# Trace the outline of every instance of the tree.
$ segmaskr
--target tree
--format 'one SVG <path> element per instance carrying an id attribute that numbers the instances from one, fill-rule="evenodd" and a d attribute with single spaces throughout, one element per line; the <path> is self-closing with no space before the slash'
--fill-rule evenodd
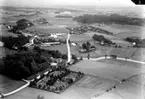
<path id="1" fill-rule="evenodd" d="M 32 26 L 34 24 L 32 23 L 28 20 L 24 19 L 21 19 L 16 22 L 17 26 L 18 29 L 23 30 L 21 29 L 26 29 L 28 27 Z"/>
<path id="2" fill-rule="evenodd" d="M 89 51 L 91 46 L 90 42 L 87 41 L 86 46 L 87 44 L 87 46 L 86 50 Z"/>
<path id="3" fill-rule="evenodd" d="M 35 51 L 39 53 L 40 55 L 41 51 L 41 50 L 39 46 L 34 46 L 33 50 L 34 48 L 34 52 Z"/>
<path id="4" fill-rule="evenodd" d="M 102 42 L 100 41 L 104 41 L 104 39 L 105 39 L 103 35 L 98 35 L 94 34 L 92 38 L 97 41 Z"/>
<path id="5" fill-rule="evenodd" d="M 73 54 L 72 55 L 72 59 L 76 60 L 74 61 L 77 62 L 78 61 L 77 56 Z"/>
<path id="6" fill-rule="evenodd" d="M 87 59 L 90 59 L 90 55 L 89 52 L 87 57 L 89 58 Z"/>
<path id="7" fill-rule="evenodd" d="M 91 46 L 90 42 L 87 42 L 82 44 L 82 48 L 86 50 L 88 53 L 89 51 Z"/>
<path id="8" fill-rule="evenodd" d="M 83 49 L 87 49 L 87 45 L 84 43 L 83 42 L 82 47 Z"/>

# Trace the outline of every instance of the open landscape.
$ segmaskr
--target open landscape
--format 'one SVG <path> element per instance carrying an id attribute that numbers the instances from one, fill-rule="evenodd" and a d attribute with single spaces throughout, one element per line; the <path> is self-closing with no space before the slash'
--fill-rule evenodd
<path id="1" fill-rule="evenodd" d="M 73 6 L 67 6 L 39 7 L 25 7 L 1 6 L 0 9 L 0 77 L 0 98 L 9 99 L 144 99 L 145 97 L 145 37 L 144 33 L 145 27 L 145 17 L 140 15 L 142 14 L 141 7 L 108 7 L 106 10 L 106 7 L 86 6 L 81 6 L 75 5 Z"/>

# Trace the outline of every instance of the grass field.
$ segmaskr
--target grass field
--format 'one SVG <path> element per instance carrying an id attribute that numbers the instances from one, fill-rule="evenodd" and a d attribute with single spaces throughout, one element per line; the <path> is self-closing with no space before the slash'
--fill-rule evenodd
<path id="1" fill-rule="evenodd" d="M 64 28 L 60 28 L 53 26 L 41 26 L 37 25 L 39 26 L 34 26 L 26 29 L 29 30 L 36 30 L 37 32 L 44 33 L 58 33 L 62 32 L 63 33 L 67 33 L 69 31 Z"/>
<path id="2" fill-rule="evenodd" d="M 70 41 L 75 42 L 80 42 L 92 40 L 92 36 L 91 38 L 90 36 L 83 34 L 79 35 L 71 35 L 70 40 Z"/>
<path id="3" fill-rule="evenodd" d="M 97 62 L 99 61 L 91 61 L 87 60 L 89 61 L 84 61 L 80 62 L 77 64 L 71 67 L 70 68 L 70 69 L 78 71 L 80 71 L 84 72 L 84 73 L 89 75 L 98 76 L 102 78 L 105 78 L 110 79 L 114 81 L 121 81 L 121 80 L 132 76 L 133 75 L 137 74 L 141 72 L 142 66 L 139 64 L 135 64 L 130 62 L 126 62 L 126 63 L 123 61 L 117 61 L 115 64 L 113 59 L 113 61 L 111 60 L 108 61 L 110 62 L 103 62 L 105 61 L 99 62 L 101 61 Z M 136 68 L 134 68 L 135 65 Z M 132 66 L 133 64 L 134 66 Z M 131 71 L 133 72 L 130 72 Z"/>
<path id="4" fill-rule="evenodd" d="M 145 61 L 145 48 L 139 48 L 134 54 L 132 57 L 132 59 L 143 61 Z"/>
<path id="5" fill-rule="evenodd" d="M 96 77 L 88 76 L 84 76 L 83 78 L 74 84 L 65 91 L 63 93 L 59 94 L 57 94 L 49 92 L 36 89 L 30 88 L 29 87 L 24 89 L 24 90 L 17 93 L 9 97 L 4 98 L 7 99 L 36 99 L 37 96 L 40 95 L 44 96 L 44 99 L 49 99 L 47 98 L 54 99 L 58 99 L 56 98 L 61 99 L 90 99 L 93 95 L 98 94 L 100 94 L 105 90 L 111 87 L 116 84 L 116 82 L 109 80 L 103 79 Z M 95 82 L 96 81 L 98 82 Z"/>
<path id="6" fill-rule="evenodd" d="M 118 57 L 127 58 L 125 57 L 131 58 L 137 50 L 137 48 L 112 48 L 111 53 L 110 51 L 109 55 L 117 55 Z"/>
<path id="7" fill-rule="evenodd" d="M 2 75 L 0 75 L 0 91 L 5 94 L 15 90 L 20 87 L 26 84 L 26 82 L 20 81 L 16 81 L 6 77 Z"/>
<path id="8" fill-rule="evenodd" d="M 89 61 L 82 61 L 70 67 L 71 70 L 82 71 L 87 74 L 83 78 L 67 89 L 67 90 L 60 94 L 57 94 L 49 92 L 31 88 L 28 87 L 21 91 L 11 96 L 4 98 L 7 99 L 37 99 L 35 98 L 39 95 L 44 97 L 44 99 L 49 99 L 47 98 L 54 99 L 58 99 L 56 98 L 63 99 L 91 99 L 91 97 L 99 95 L 96 99 L 140 99 L 144 99 L 142 98 L 141 98 L 142 94 L 141 89 L 143 86 L 137 82 L 135 81 L 140 81 L 141 77 L 140 75 L 141 71 L 141 67 L 140 64 L 135 64 L 131 62 L 127 62 L 116 60 L 105 60 L 95 61 L 91 61 L 87 60 Z M 133 75 L 134 77 L 130 79 L 127 82 L 120 84 L 119 83 L 121 79 L 132 77 Z M 117 89 L 113 89 L 108 92 L 105 91 L 108 90 L 114 86 L 117 85 L 116 88 Z M 138 74 L 135 76 L 134 75 Z"/>
<path id="9" fill-rule="evenodd" d="M 121 39 L 112 35 L 102 34 L 104 33 L 92 32 L 88 32 L 86 33 L 85 34 L 91 37 L 95 34 L 98 35 L 102 35 L 106 38 L 107 38 L 111 40 L 119 40 Z"/>
<path id="10" fill-rule="evenodd" d="M 118 34 L 114 35 L 121 38 L 124 38 L 132 36 L 138 37 L 142 38 L 143 35 L 142 34 L 144 33 L 140 32 L 134 32 L 131 31 L 127 32 L 122 32 Z"/>
<path id="11" fill-rule="evenodd" d="M 48 47 L 40 47 L 42 48 L 48 50 L 46 49 L 53 50 L 58 50 L 63 53 L 67 53 L 67 48 L 66 44 L 61 44 L 63 45 L 56 45 Z"/>

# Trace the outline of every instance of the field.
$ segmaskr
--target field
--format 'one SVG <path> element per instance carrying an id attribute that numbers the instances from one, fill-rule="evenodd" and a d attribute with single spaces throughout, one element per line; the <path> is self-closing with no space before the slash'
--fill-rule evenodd
<path id="1" fill-rule="evenodd" d="M 82 61 L 68 68 L 74 71 L 80 71 L 86 74 L 82 79 L 75 83 L 71 86 L 65 91 L 59 94 L 57 94 L 50 92 L 33 88 L 28 87 L 22 90 L 17 93 L 5 98 L 6 99 L 37 99 L 37 95 L 44 96 L 44 99 L 92 99 L 93 96 L 97 96 L 97 99 L 143 99 L 141 96 L 145 97 L 145 83 L 143 82 L 145 79 L 144 73 L 145 75 L 144 65 L 139 64 L 125 61 L 115 60 L 110 60 L 106 59 L 108 60 L 90 61 L 91 60 Z M 90 32 L 79 35 L 71 34 L 70 41 L 78 43 L 80 45 L 85 42 L 90 41 L 96 47 L 95 51 L 89 53 L 91 58 L 94 58 L 106 55 L 116 55 L 119 57 L 125 58 L 127 57 L 136 60 L 145 61 L 145 52 L 144 48 L 133 48 L 127 47 L 132 45 L 128 42 L 127 42 L 122 39 L 131 36 L 137 36 L 145 39 L 145 32 L 144 34 L 145 28 L 142 26 L 123 25 L 115 24 L 101 24 L 96 23 L 95 26 L 104 29 L 115 34 L 112 35 L 108 35 L 95 32 Z M 18 20 L 23 18 L 32 21 L 37 19 L 42 18 L 46 19 L 52 25 L 36 25 L 26 29 L 29 30 L 36 30 L 39 34 L 43 33 L 47 34 L 59 32 L 63 32 L 67 33 L 69 32 L 65 27 L 78 27 L 80 24 L 72 20 L 72 18 L 61 19 L 59 18 L 54 18 L 57 14 L 54 12 L 62 9 L 55 10 L 49 9 L 45 9 L 46 13 L 43 8 L 42 10 L 38 9 L 26 9 L 32 13 L 38 12 L 38 15 L 31 16 L 22 16 L 19 14 L 28 14 L 23 10 L 16 10 L 14 11 L 10 9 L 9 13 L 14 13 L 9 15 L 4 14 L 1 21 L 9 25 L 15 25 Z M 25 84 L 24 82 L 20 81 L 15 81 L 8 78 L 4 76 L 0 75 L 0 91 L 6 93 L 11 91 Z M 102 35 L 116 43 L 118 45 L 123 46 L 123 48 L 117 48 L 106 46 L 102 46 L 96 43 L 91 39 L 94 34 Z M 67 48 L 65 44 L 60 45 L 55 45 L 48 47 L 40 47 L 44 49 L 54 50 L 58 50 L 63 53 L 67 54 Z M 78 56 L 87 57 L 88 53 L 78 53 L 78 46 L 71 46 L 71 52 L 76 54 Z M 72 17 L 78 16 L 84 14 L 84 13 L 89 14 L 99 13 L 95 10 L 94 12 L 90 11 L 90 12 L 87 11 L 71 12 Z M 8 31 L 5 27 L 0 27 L 0 36 L 10 36 L 8 35 L 16 36 Z M 0 57 L 2 57 L 9 52 L 9 53 L 13 53 L 11 51 L 0 48 Z M 58 38 L 65 40 L 67 35 Z M 123 79 L 127 79 L 127 81 L 120 83 Z M 102 8 L 100 13 L 105 11 Z M 116 88 L 113 87 L 116 86 Z M 99 10 L 101 9 L 96 9 Z"/>
<path id="2" fill-rule="evenodd" d="M 105 29 L 109 31 L 114 33 L 114 36 L 121 38 L 125 38 L 129 36 L 135 36 L 143 38 L 145 38 L 145 36 L 143 32 L 144 30 L 145 32 L 145 30 L 144 26 L 138 26 L 124 25 L 115 24 L 109 25 L 105 25 L 105 24 L 101 26 L 98 25 L 100 24 L 93 24 L 97 27 L 101 27 L 99 28 Z"/>
<path id="3" fill-rule="evenodd" d="M 16 81 L 6 77 L 2 75 L 0 75 L 0 91 L 5 94 L 15 90 L 16 89 L 26 84 L 26 82 L 20 81 Z"/>
<path id="4" fill-rule="evenodd" d="M 5 36 L 16 36 L 16 35 L 10 32 L 8 32 L 6 28 L 0 25 L 0 37 Z"/>
<path id="5" fill-rule="evenodd" d="M 113 48 L 109 54 L 110 55 L 117 55 L 118 57 L 127 58 L 125 57 L 131 58 L 137 50 L 137 48 Z"/>
<path id="6" fill-rule="evenodd" d="M 34 30 L 35 30 L 39 33 L 47 33 L 45 34 L 50 33 L 61 33 L 59 32 L 63 33 L 67 33 L 69 31 L 63 28 L 59 28 L 54 26 L 34 26 L 26 29 L 31 31 Z"/>
<path id="7" fill-rule="evenodd" d="M 143 48 L 139 48 L 134 54 L 132 57 L 132 59 L 143 61 L 145 61 L 145 49 Z"/>
<path id="8" fill-rule="evenodd" d="M 84 33 L 87 35 L 90 37 L 91 37 L 95 34 L 99 35 L 103 35 L 105 38 L 109 39 L 114 42 L 118 45 L 122 46 L 123 47 L 131 46 L 131 43 L 128 42 L 123 40 L 123 39 L 114 35 L 100 34 L 102 33 L 93 32 Z"/>
<path id="9" fill-rule="evenodd" d="M 70 40 L 70 41 L 75 42 L 80 42 L 92 40 L 92 37 L 89 36 L 85 34 L 80 34 L 82 35 L 71 35 Z"/>
<path id="10" fill-rule="evenodd" d="M 66 44 L 61 44 L 63 45 L 56 45 L 49 47 L 40 47 L 42 48 L 48 50 L 46 49 L 53 50 L 58 50 L 63 53 L 66 54 L 67 52 L 67 48 Z"/>
<path id="11" fill-rule="evenodd" d="M 89 75 L 98 76 L 101 78 L 111 79 L 111 81 L 116 81 L 118 82 L 122 80 L 123 79 L 127 79 L 129 80 L 122 84 L 120 84 L 115 88 L 117 89 L 113 89 L 108 93 L 106 93 L 95 99 L 106 99 L 107 97 L 111 97 L 108 99 L 122 99 L 123 96 L 123 99 L 143 99 L 143 94 L 144 88 L 143 89 L 144 82 L 142 85 L 142 83 L 144 76 L 142 76 L 141 72 L 145 73 L 142 69 L 143 66 L 140 64 L 115 60 L 101 60 L 96 62 L 88 61 L 83 61 L 78 64 L 74 65 L 76 66 L 69 67 L 73 70 L 77 70 L 82 71 L 87 74 Z M 84 64 L 86 65 L 83 65 Z"/>
<path id="12" fill-rule="evenodd" d="M 133 75 L 137 74 L 141 72 L 141 68 L 140 64 L 136 64 L 128 62 L 127 61 L 125 65 L 125 63 L 121 61 L 117 61 L 115 64 L 113 59 L 113 62 L 112 60 L 108 62 L 103 62 L 105 61 L 100 62 L 99 60 L 99 62 L 91 61 L 87 60 L 89 61 L 84 61 L 80 62 L 74 66 L 71 67 L 72 70 L 75 70 L 84 72 L 84 73 L 89 75 L 98 76 L 102 78 L 107 78 L 115 81 L 119 81 L 118 82 L 122 80 L 123 79 L 130 77 Z M 133 65 L 135 66 L 137 67 L 139 68 L 133 68 L 132 64 Z M 83 65 L 84 64 L 86 65 Z M 130 72 L 131 71 L 133 72 Z"/>
<path id="13" fill-rule="evenodd" d="M 21 99 L 19 98 L 24 99 L 36 99 L 37 95 L 42 95 L 45 97 L 43 98 L 58 99 L 56 98 L 63 99 L 90 99 L 93 95 L 97 94 L 101 94 L 104 90 L 109 88 L 116 84 L 116 83 L 109 80 L 99 78 L 90 76 L 86 76 L 84 77 L 79 81 L 74 84 L 65 91 L 63 93 L 59 94 L 57 94 L 49 92 L 36 89 L 30 88 L 25 88 L 24 90 L 17 93 L 12 96 L 4 98 L 7 99 Z M 98 82 L 95 82 L 96 81 Z"/>
<path id="14" fill-rule="evenodd" d="M 143 85 L 141 85 L 139 81 L 140 81 L 142 76 L 141 73 L 142 72 L 141 70 L 142 66 L 139 64 L 128 62 L 121 61 L 117 60 L 105 60 L 95 61 L 91 61 L 87 60 L 89 61 L 82 61 L 70 67 L 71 70 L 81 71 L 85 73 L 86 75 L 79 81 L 74 84 L 61 94 L 56 94 L 49 92 L 36 89 L 29 88 L 29 87 L 24 89 L 24 90 L 17 93 L 9 97 L 4 98 L 7 99 L 36 99 L 37 95 L 44 96 L 44 99 L 46 98 L 55 99 L 59 98 L 60 99 L 90 99 L 95 96 L 98 97 L 95 99 L 122 99 L 122 97 L 125 99 L 142 99 L 141 97 L 143 94 L 141 87 L 143 87 Z M 124 78 L 131 78 L 127 81 L 121 84 L 119 83 L 122 79 L 126 79 Z M 106 92 L 106 90 L 111 90 L 108 92 Z M 113 88 L 113 86 L 116 86 L 116 88 Z"/>

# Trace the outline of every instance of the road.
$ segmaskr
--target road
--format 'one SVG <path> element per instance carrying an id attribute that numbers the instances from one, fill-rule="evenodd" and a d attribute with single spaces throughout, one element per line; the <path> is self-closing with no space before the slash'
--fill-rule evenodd
<path id="1" fill-rule="evenodd" d="M 29 43 L 26 44 L 22 47 L 28 47 L 34 44 L 34 39 L 38 37 L 38 36 L 35 35 L 34 37 L 30 39 Z"/>
<path id="2" fill-rule="evenodd" d="M 67 62 L 68 64 L 71 60 L 71 54 L 69 41 L 70 37 L 70 33 L 68 33 L 68 36 L 66 41 L 67 45 L 67 52 L 68 50 L 67 55 L 68 53 L 68 58 Z"/>

